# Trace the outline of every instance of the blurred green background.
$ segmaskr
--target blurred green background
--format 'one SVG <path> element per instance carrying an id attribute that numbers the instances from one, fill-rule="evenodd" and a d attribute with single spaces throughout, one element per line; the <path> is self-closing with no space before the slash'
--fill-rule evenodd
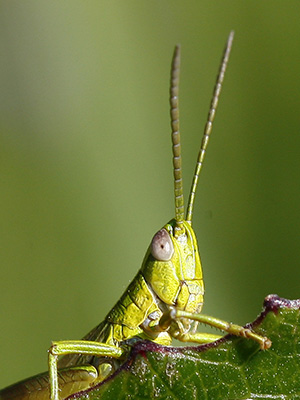
<path id="1" fill-rule="evenodd" d="M 174 45 L 182 44 L 182 66 L 180 92 L 183 162 L 186 194 L 189 187 L 220 59 L 229 31 L 235 29 L 235 41 L 211 141 L 197 194 L 194 222 L 202 257 L 206 287 L 204 312 L 242 324 L 253 320 L 260 311 L 264 297 L 271 292 L 290 298 L 300 297 L 299 246 L 300 214 L 299 210 L 300 126 L 300 46 L 299 1 L 181 1 L 177 0 L 127 1 L 11 1 L 0 2 L 0 172 L 1 264 L 0 340 L 1 368 L 0 387 L 47 369 L 47 350 L 51 340 L 80 338 L 101 321 L 136 273 L 153 234 L 174 215 L 168 99 L 170 63 Z"/>

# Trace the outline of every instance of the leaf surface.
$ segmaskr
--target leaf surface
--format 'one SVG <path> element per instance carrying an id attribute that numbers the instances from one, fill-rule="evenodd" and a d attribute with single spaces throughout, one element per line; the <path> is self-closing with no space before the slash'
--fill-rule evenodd
<path id="1" fill-rule="evenodd" d="M 262 351 L 254 341 L 228 335 L 214 343 L 192 347 L 171 347 L 159 346 L 151 342 L 140 342 L 133 346 L 129 359 L 110 378 L 95 387 L 69 397 L 68 399 L 93 400 L 158 399 L 193 400 L 224 400 L 261 399 L 300 400 L 300 335 L 299 331 L 300 305 L 300 300 L 288 300 L 280 298 L 276 295 L 270 295 L 265 299 L 263 312 L 250 326 L 258 333 L 272 339 L 272 347 L 268 350 Z"/>

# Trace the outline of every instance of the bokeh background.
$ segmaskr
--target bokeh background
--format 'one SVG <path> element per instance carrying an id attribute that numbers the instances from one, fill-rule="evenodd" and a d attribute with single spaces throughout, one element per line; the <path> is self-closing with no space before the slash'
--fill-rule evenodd
<path id="1" fill-rule="evenodd" d="M 1 366 L 0 387 L 47 369 L 47 350 L 51 340 L 80 338 L 101 321 L 136 273 L 153 234 L 174 215 L 168 99 L 170 63 L 174 45 L 182 44 L 182 67 L 180 93 L 184 180 L 187 197 L 201 136 L 222 51 L 230 30 L 235 29 L 235 41 L 211 140 L 196 199 L 194 226 L 199 240 L 206 286 L 204 312 L 242 324 L 253 320 L 260 311 L 264 297 L 271 292 L 290 298 L 299 298 L 300 222 L 299 202 L 300 152 L 300 46 L 299 1 L 180 0 L 82 1 L 9 0 L 0 2 L 0 254 L 1 275 L 0 286 L 0 342 Z"/>

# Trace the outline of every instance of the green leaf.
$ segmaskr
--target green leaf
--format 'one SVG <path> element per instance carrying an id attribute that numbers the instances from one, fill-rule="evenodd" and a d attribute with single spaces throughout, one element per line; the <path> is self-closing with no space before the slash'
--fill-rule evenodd
<path id="1" fill-rule="evenodd" d="M 272 347 L 268 350 L 262 351 L 256 343 L 252 341 L 228 335 L 220 340 L 211 344 L 192 347 L 170 347 L 158 346 L 151 342 L 140 342 L 133 346 L 130 357 L 122 367 L 111 377 L 102 383 L 88 390 L 69 397 L 68 399 L 96 400 L 151 399 L 178 399 L 182 400 L 201 399 L 209 400 L 276 399 L 300 399 L 300 350 L 299 317 L 300 300 L 292 301 L 280 298 L 276 295 L 270 295 L 265 299 L 263 311 L 256 321 L 250 324 L 254 331 L 271 339 Z"/>

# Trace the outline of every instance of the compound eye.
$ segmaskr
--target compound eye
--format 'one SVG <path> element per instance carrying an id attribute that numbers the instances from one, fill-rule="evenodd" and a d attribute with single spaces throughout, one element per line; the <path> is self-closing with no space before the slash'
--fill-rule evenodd
<path id="1" fill-rule="evenodd" d="M 152 240 L 151 245 L 151 253 L 155 259 L 159 260 L 160 261 L 167 261 L 171 259 L 174 252 L 174 248 L 173 243 L 167 230 L 163 228 L 155 234 Z"/>

